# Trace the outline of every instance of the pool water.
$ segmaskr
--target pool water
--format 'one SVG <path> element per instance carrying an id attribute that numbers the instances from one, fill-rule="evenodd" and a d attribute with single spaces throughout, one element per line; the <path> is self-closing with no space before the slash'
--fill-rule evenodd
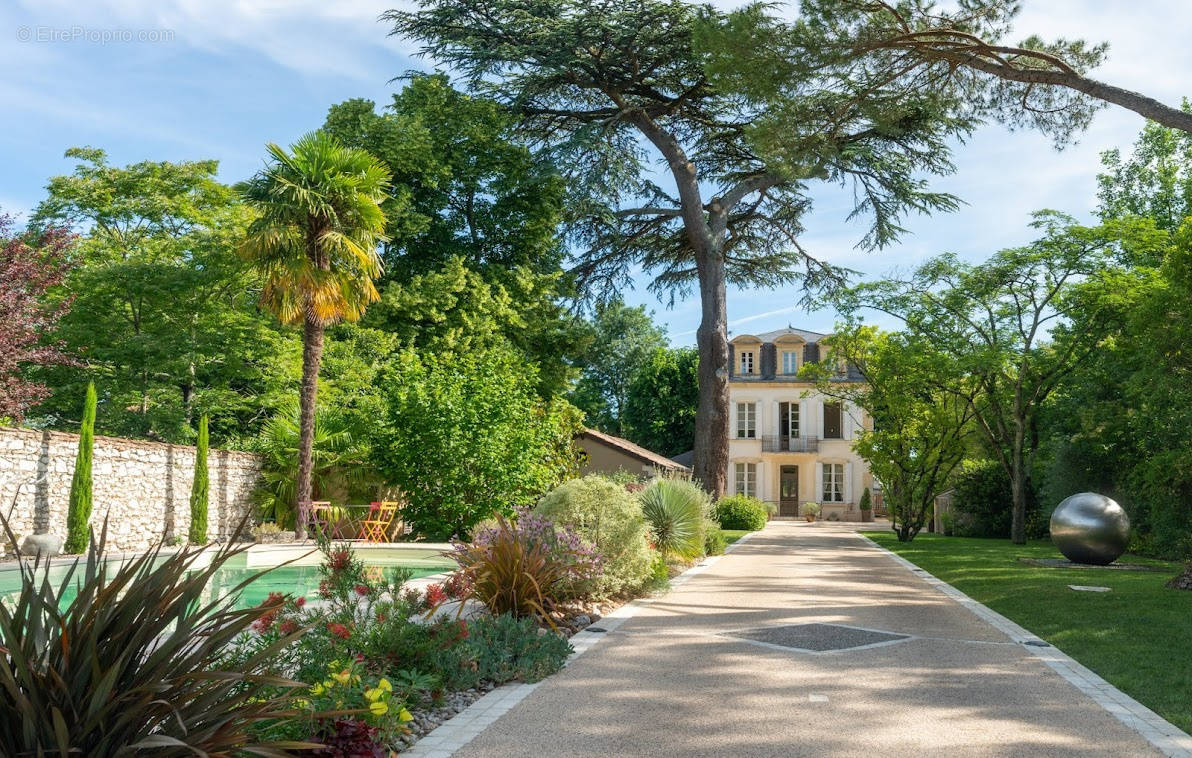
<path id="1" fill-rule="evenodd" d="M 228 560 L 215 572 L 209 585 L 212 599 L 230 591 L 238 584 L 257 574 L 262 574 L 241 590 L 235 602 L 236 607 L 251 607 L 257 605 L 274 592 L 315 600 L 320 579 L 318 568 L 323 556 L 316 551 L 284 566 L 286 559 L 266 552 L 243 552 Z M 403 568 L 410 572 L 411 580 L 455 569 L 455 563 L 432 551 L 403 548 L 375 548 L 357 551 L 357 555 L 368 567 L 378 567 L 389 573 Z M 0 570 L 0 601 L 11 602 L 18 598 L 21 585 L 19 573 L 16 569 Z M 69 568 L 68 564 L 57 564 L 49 567 L 49 579 L 55 584 L 60 583 Z M 76 596 L 75 588 L 67 587 L 59 601 L 64 609 Z"/>

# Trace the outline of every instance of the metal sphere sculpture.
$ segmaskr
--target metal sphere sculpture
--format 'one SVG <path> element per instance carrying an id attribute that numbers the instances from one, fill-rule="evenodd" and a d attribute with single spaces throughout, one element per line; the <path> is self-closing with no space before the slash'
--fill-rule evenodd
<path id="1" fill-rule="evenodd" d="M 1084 492 L 1067 497 L 1057 506 L 1050 519 L 1051 540 L 1064 556 L 1074 563 L 1097 565 L 1108 565 L 1122 555 L 1128 546 L 1130 521 L 1124 509 L 1112 499 L 1096 493 Z"/>

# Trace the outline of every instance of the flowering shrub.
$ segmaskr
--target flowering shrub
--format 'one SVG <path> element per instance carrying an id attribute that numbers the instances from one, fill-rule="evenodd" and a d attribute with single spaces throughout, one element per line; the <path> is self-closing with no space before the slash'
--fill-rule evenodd
<path id="1" fill-rule="evenodd" d="M 552 521 L 528 509 L 520 509 L 512 521 L 507 523 L 512 533 L 522 545 L 544 545 L 550 559 L 564 567 L 565 577 L 559 589 L 559 600 L 583 599 L 591 593 L 593 580 L 600 574 L 603 560 L 593 545 L 585 540 L 574 529 L 557 525 Z M 499 539 L 500 523 L 493 525 L 484 525 L 477 529 L 471 544 L 487 548 Z M 456 573 L 459 582 L 466 583 L 468 575 Z M 456 543 L 457 552 L 462 551 L 462 544 Z"/>
<path id="2" fill-rule="evenodd" d="M 339 661 L 332 661 L 327 666 L 327 675 L 323 680 L 310 687 L 305 697 L 296 703 L 310 712 L 315 722 L 312 736 L 318 739 L 339 730 L 334 721 L 318 718 L 318 714 L 331 712 L 340 713 L 347 711 L 357 719 L 364 722 L 373 730 L 369 732 L 376 740 L 386 744 L 391 743 L 405 729 L 404 725 L 413 719 L 402 699 L 394 697 L 394 689 L 388 678 L 367 676 L 361 663 L 354 661 L 345 664 Z"/>
<path id="3" fill-rule="evenodd" d="M 601 570 L 594 581 L 593 593 L 599 597 L 624 597 L 641 591 L 650 579 L 650 564 L 652 553 L 647 544 L 647 526 L 638 500 L 621 485 L 603 476 L 590 475 L 568 481 L 546 495 L 535 508 L 536 513 L 574 531 L 595 548 L 602 558 Z"/>
<path id="4" fill-rule="evenodd" d="M 388 748 L 407 727 L 412 707 L 436 702 L 446 691 L 467 689 L 486 679 L 498 684 L 515 677 L 530 681 L 557 670 L 569 650 L 566 641 L 554 634 L 540 637 L 535 623 L 521 625 L 490 619 L 471 621 L 443 617 L 425 624 L 412 621 L 436 603 L 471 593 L 471 584 L 465 577 L 453 576 L 441 585 L 431 585 L 426 594 L 404 587 L 405 573 L 366 567 L 347 548 L 327 548 L 321 575 L 320 601 L 314 604 L 273 594 L 262 603 L 266 620 L 254 626 L 251 635 L 241 638 L 229 657 L 233 669 L 237 661 L 269 649 L 274 666 L 267 674 L 306 683 L 309 688 L 291 694 L 298 717 L 261 724 L 257 732 L 272 740 L 313 740 L 325 746 L 318 755 L 337 756 L 389 755 Z M 588 558 L 578 559 L 560 571 L 560 577 L 582 577 Z M 305 630 L 294 644 L 274 654 L 271 649 L 284 634 Z"/>
<path id="5" fill-rule="evenodd" d="M 549 520 L 523 511 L 515 521 L 509 522 L 500 516 L 495 526 L 480 528 L 471 543 L 456 543 L 452 556 L 460 566 L 458 583 L 468 588 L 466 596 L 481 602 L 495 615 L 507 613 L 519 618 L 532 615 L 552 625 L 551 614 L 562 601 L 583 598 L 590 592 L 591 582 L 598 574 L 601 562 L 594 550 L 571 531 L 557 528 Z"/>

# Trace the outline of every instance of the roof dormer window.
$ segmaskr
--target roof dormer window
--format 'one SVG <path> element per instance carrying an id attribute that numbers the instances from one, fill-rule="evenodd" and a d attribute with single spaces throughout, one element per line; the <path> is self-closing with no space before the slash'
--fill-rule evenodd
<path id="1" fill-rule="evenodd" d="M 782 374 L 787 375 L 794 375 L 798 373 L 798 353 L 792 350 L 782 351 Z"/>
<path id="2" fill-rule="evenodd" d="M 754 362 L 755 354 L 752 350 L 739 353 L 739 373 L 743 375 L 752 375 L 754 372 L 755 360 Z"/>

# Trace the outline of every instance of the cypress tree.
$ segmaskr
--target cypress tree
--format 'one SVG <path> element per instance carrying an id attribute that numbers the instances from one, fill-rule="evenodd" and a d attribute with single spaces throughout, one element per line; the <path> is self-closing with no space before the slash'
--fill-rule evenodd
<path id="1" fill-rule="evenodd" d="M 67 522 L 67 536 L 64 547 L 64 552 L 70 554 L 82 554 L 86 549 L 90 538 L 89 525 L 92 508 L 92 462 L 97 399 L 94 383 L 90 382 L 87 389 L 78 450 L 69 499 Z"/>
<path id="2" fill-rule="evenodd" d="M 191 544 L 203 544 L 207 543 L 209 481 L 207 460 L 209 439 L 208 434 L 208 418 L 206 414 L 200 417 L 195 459 L 195 467 L 190 500 L 191 521 L 188 538 Z"/>

